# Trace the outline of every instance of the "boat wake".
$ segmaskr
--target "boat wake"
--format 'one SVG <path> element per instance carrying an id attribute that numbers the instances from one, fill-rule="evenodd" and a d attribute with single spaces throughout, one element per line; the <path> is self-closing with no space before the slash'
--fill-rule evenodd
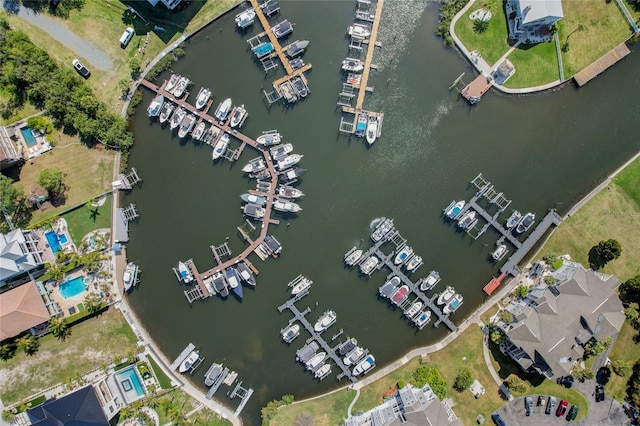
<path id="1" fill-rule="evenodd" d="M 372 220 L 369 226 L 370 230 L 373 231 L 382 220 L 384 220 L 383 216 Z"/>

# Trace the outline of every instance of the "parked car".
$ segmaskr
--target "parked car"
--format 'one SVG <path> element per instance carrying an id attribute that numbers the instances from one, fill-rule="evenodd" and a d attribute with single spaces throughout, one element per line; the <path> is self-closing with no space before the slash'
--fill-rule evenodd
<path id="1" fill-rule="evenodd" d="M 562 400 L 558 406 L 557 410 L 556 411 L 556 416 L 561 417 L 559 416 L 563 416 L 567 413 L 568 409 L 568 403 L 566 400 Z"/>
<path id="2" fill-rule="evenodd" d="M 634 406 L 627 402 L 623 403 L 623 407 L 628 416 L 631 418 L 634 425 L 637 425 L 640 419 L 640 415 L 637 410 Z"/>
<path id="3" fill-rule="evenodd" d="M 555 411 L 556 409 L 557 404 L 557 400 L 556 397 L 552 396 L 550 396 L 547 402 L 547 404 L 545 412 L 548 415 Z"/>
<path id="4" fill-rule="evenodd" d="M 539 395 L 537 399 L 536 406 L 543 406 L 545 403 L 544 397 L 543 395 Z"/>
<path id="5" fill-rule="evenodd" d="M 596 385 L 595 392 L 595 400 L 596 402 L 600 402 L 604 400 L 605 398 L 605 394 L 604 387 L 601 385 Z"/>
<path id="6" fill-rule="evenodd" d="M 496 412 L 494 412 L 491 416 L 492 419 L 496 426 L 506 426 L 505 422 L 503 420 L 500 415 Z"/>
<path id="7" fill-rule="evenodd" d="M 90 76 L 90 72 L 88 68 L 77 59 L 74 59 L 72 62 L 74 68 L 80 75 L 86 79 Z"/>
<path id="8" fill-rule="evenodd" d="M 527 416 L 531 415 L 534 411 L 533 404 L 533 398 L 530 396 L 526 396 L 525 399 L 525 410 L 526 416 Z"/>
<path id="9" fill-rule="evenodd" d="M 567 418 L 568 421 L 575 420 L 577 416 L 578 412 L 578 407 L 577 405 L 573 405 L 569 411 L 569 415 L 568 413 Z"/>

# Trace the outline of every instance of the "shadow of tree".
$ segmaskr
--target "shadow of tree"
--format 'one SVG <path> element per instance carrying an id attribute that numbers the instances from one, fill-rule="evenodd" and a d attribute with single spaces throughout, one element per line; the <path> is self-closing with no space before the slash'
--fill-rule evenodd
<path id="1" fill-rule="evenodd" d="M 600 269 L 606 265 L 606 261 L 600 256 L 598 254 L 595 246 L 590 249 L 590 250 L 588 254 L 588 258 L 589 262 L 591 268 L 596 271 Z"/>

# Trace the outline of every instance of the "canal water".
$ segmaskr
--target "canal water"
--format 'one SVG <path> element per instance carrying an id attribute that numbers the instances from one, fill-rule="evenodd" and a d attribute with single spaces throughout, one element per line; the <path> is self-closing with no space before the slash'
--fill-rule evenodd
<path id="1" fill-rule="evenodd" d="M 409 2 L 386 2 L 379 38 L 382 44 L 373 58 L 378 67 L 368 84 L 375 90 L 366 96 L 365 107 L 385 114 L 382 136 L 371 148 L 338 132 L 339 118 L 336 102 L 343 76 L 339 65 L 348 53 L 344 30 L 353 21 L 355 2 L 298 1 L 282 3 L 281 15 L 274 22 L 286 17 L 296 24 L 291 40 L 308 38 L 311 42 L 304 59 L 314 65 L 308 76 L 311 93 L 307 99 L 289 109 L 278 103 L 269 107 L 262 93 L 283 70 L 265 75 L 248 50 L 246 40 L 260 31 L 259 25 L 244 34 L 234 29 L 232 11 L 187 42 L 186 55 L 172 70 L 192 78 L 192 102 L 200 86 L 211 87 L 216 102 L 231 96 L 235 104 L 244 104 L 250 114 L 243 132 L 255 138 L 264 130 L 278 129 L 304 158 L 300 165 L 308 170 L 301 182 L 303 211 L 296 217 L 278 217 L 282 222 L 271 231 L 284 246 L 282 257 L 261 262 L 254 254 L 249 258 L 260 271 L 256 290 L 246 289 L 244 300 L 212 298 L 189 306 L 171 269 L 180 260 L 193 258 L 201 272 L 215 265 L 209 246 L 226 242 L 235 254 L 245 247 L 235 228 L 243 223 L 239 195 L 256 186 L 240 172 L 243 164 L 258 154 L 248 149 L 237 164 L 211 162 L 211 148 L 182 140 L 143 114 L 152 97 L 148 92 L 132 123 L 136 141 L 129 163 L 138 169 L 144 183 L 122 201 L 136 203 L 142 219 L 131 225 L 128 256 L 140 265 L 144 275 L 140 286 L 129 296 L 132 306 L 168 358 L 176 357 L 189 341 L 197 345 L 207 360 L 193 376 L 193 382 L 204 389 L 202 375 L 214 359 L 237 371 L 244 385 L 256 391 L 242 414 L 249 424 L 258 424 L 260 406 L 287 393 L 299 400 L 348 383 L 336 383 L 334 374 L 319 384 L 294 359 L 296 350 L 305 342 L 304 334 L 289 347 L 282 343 L 278 332 L 291 317 L 275 309 L 288 298 L 287 283 L 300 273 L 315 281 L 310 294 L 297 305 L 312 308 L 308 317 L 313 323 L 325 309 L 335 309 L 339 320 L 325 335 L 329 339 L 341 329 L 371 350 L 380 366 L 390 363 L 410 349 L 429 344 L 448 334 L 443 326 L 417 331 L 396 311 L 376 297 L 386 273 L 378 272 L 366 280 L 343 267 L 343 255 L 353 244 L 368 248 L 371 221 L 382 216 L 393 217 L 399 230 L 426 262 L 414 279 L 436 268 L 444 279 L 436 290 L 452 284 L 464 295 L 464 303 L 452 319 L 459 323 L 484 300 L 482 288 L 499 268 L 487 260 L 497 237 L 491 230 L 476 242 L 441 219 L 441 210 L 452 200 L 473 195 L 468 182 L 480 172 L 513 202 L 510 207 L 543 215 L 554 206 L 561 214 L 640 148 L 637 94 L 640 90 L 640 57 L 636 52 L 578 91 L 571 83 L 562 89 L 529 96 L 506 96 L 491 92 L 471 108 L 448 86 L 464 71 L 469 81 L 475 73 L 455 50 L 445 48 L 433 32 L 437 23 L 437 4 L 420 0 Z M 216 394 L 222 402 L 228 403 L 225 385 Z"/>

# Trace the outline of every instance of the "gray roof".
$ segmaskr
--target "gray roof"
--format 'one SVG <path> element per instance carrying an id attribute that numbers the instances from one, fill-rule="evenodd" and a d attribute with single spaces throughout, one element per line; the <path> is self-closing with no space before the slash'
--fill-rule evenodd
<path id="1" fill-rule="evenodd" d="M 564 17 L 561 0 L 519 0 L 519 7 L 522 18 L 522 24 L 527 25 L 546 22 L 550 20 L 555 21 Z"/>
<path id="2" fill-rule="evenodd" d="M 40 252 L 37 251 L 36 243 L 39 238 L 34 231 L 17 229 L 5 234 L 0 234 L 0 278 L 4 281 L 29 270 L 33 269 L 43 263 Z"/>

